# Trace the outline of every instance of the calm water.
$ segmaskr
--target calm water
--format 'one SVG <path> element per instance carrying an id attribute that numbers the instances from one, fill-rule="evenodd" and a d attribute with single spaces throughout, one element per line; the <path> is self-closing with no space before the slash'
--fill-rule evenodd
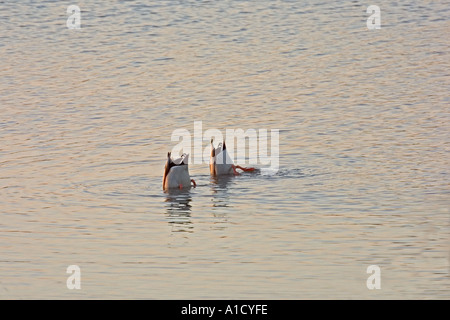
<path id="1" fill-rule="evenodd" d="M 375 1 L 381 9 L 381 30 L 367 30 L 367 2 L 352 1 L 185 1 L 9 1 L 0 3 L 0 205 L 0 298 L 56 298 L 275 299 L 334 298 L 345 299 L 450 298 L 449 127 L 449 1 Z M 160 188 L 166 153 L 175 146 L 170 134 L 180 127 L 193 133 L 194 121 L 203 121 L 203 129 L 280 129 L 280 170 L 274 175 L 248 174 L 216 182 L 209 177 L 208 165 L 190 165 L 190 170 L 199 187 L 190 191 L 165 194 Z M 66 8 L 73 3 L 81 7 L 81 30 L 68 30 Z M 66 288 L 68 265 L 78 265 L 81 270 L 81 291 Z M 368 265 L 378 265 L 381 270 L 381 291 L 366 288 Z"/>

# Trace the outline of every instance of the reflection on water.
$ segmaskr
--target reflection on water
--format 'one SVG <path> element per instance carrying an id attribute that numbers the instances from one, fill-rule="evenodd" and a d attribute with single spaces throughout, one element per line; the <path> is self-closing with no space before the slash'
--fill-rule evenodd
<path id="1" fill-rule="evenodd" d="M 230 205 L 230 201 L 229 188 L 234 182 L 235 176 L 222 175 L 224 176 L 211 176 L 212 206 L 216 208 L 224 207 L 225 208 Z M 213 211 L 214 214 L 217 214 L 217 211 Z"/>
<path id="2" fill-rule="evenodd" d="M 175 189 L 165 191 L 166 195 L 165 201 L 166 205 L 166 214 L 169 225 L 172 227 L 172 232 L 193 232 L 193 228 L 191 220 L 191 204 L 192 198 L 189 190 L 181 190 Z"/>

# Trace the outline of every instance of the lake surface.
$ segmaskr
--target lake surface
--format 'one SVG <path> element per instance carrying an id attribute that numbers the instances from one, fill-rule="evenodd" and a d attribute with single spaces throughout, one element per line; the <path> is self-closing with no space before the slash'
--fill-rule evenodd
<path id="1" fill-rule="evenodd" d="M 367 30 L 367 3 L 353 1 L 186 1 L 38 1 L 0 2 L 0 298 L 7 299 L 349 299 L 450 299 L 449 72 L 449 1 L 375 1 L 381 10 L 381 30 Z M 185 129 L 194 134 L 194 121 L 202 121 L 203 130 L 252 129 L 279 130 L 279 170 L 269 174 L 249 173 L 216 181 L 210 177 L 208 164 L 190 164 L 190 172 L 198 187 L 192 190 L 164 193 L 161 181 L 167 153 L 178 143 L 170 138 L 175 129 Z M 67 29 L 67 7 L 73 3 L 81 8 L 81 30 Z M 66 285 L 68 265 L 78 265 L 81 271 L 81 290 L 69 290 Z M 381 289 L 367 289 L 367 266 L 380 266 Z"/>

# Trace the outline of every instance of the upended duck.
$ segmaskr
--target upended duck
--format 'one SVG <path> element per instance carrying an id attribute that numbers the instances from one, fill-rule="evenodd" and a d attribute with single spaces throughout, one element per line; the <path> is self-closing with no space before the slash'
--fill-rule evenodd
<path id="1" fill-rule="evenodd" d="M 179 159 L 173 160 L 171 156 L 171 152 L 168 152 L 167 159 L 164 172 L 163 181 L 163 190 L 174 189 L 182 189 L 191 188 L 191 182 L 193 187 L 196 187 L 196 181 L 190 178 L 188 167 L 188 162 L 189 154 L 183 154 Z"/>
<path id="2" fill-rule="evenodd" d="M 211 146 L 210 167 L 210 171 L 211 175 L 215 176 L 224 175 L 229 175 L 233 174 L 236 175 L 240 175 L 235 169 L 239 169 L 245 172 L 251 172 L 255 170 L 255 168 L 245 168 L 238 165 L 234 165 L 233 161 L 229 155 L 228 150 L 227 152 L 225 141 L 223 143 L 219 143 L 217 148 L 214 148 L 213 139 L 211 139 Z"/>

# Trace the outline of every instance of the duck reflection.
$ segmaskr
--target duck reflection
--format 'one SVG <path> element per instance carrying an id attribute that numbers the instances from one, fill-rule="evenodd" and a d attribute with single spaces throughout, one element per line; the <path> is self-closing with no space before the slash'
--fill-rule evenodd
<path id="1" fill-rule="evenodd" d="M 236 178 L 233 176 L 224 175 L 222 176 L 211 176 L 211 184 L 212 192 L 214 196 L 212 199 L 213 207 L 229 207 L 229 201 L 230 197 L 228 193 L 230 187 L 234 182 L 232 181 Z"/>
<path id="2" fill-rule="evenodd" d="M 172 227 L 172 232 L 186 232 L 193 233 L 193 226 L 190 218 L 191 216 L 191 204 L 192 198 L 189 190 L 171 190 L 166 192 L 166 214 L 168 222 Z"/>

